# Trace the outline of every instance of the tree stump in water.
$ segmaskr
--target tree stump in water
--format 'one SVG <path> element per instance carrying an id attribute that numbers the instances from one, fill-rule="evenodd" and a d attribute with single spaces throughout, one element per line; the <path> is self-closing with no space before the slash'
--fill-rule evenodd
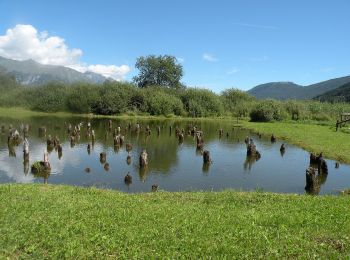
<path id="1" fill-rule="evenodd" d="M 120 144 L 120 136 L 118 135 L 114 137 L 114 146 L 119 146 Z"/>
<path id="2" fill-rule="evenodd" d="M 109 163 L 105 163 L 104 165 L 104 169 L 105 171 L 109 171 Z"/>
<path id="3" fill-rule="evenodd" d="M 152 193 L 153 192 L 156 192 L 157 191 L 159 186 L 157 185 L 159 184 L 153 184 L 151 188 Z"/>
<path id="4" fill-rule="evenodd" d="M 320 191 L 320 184 L 318 176 L 319 172 L 317 172 L 314 168 L 310 167 L 306 170 L 306 183 L 305 190 L 309 193 L 315 195 L 319 193 Z"/>
<path id="5" fill-rule="evenodd" d="M 128 165 L 130 165 L 132 160 L 130 155 L 128 155 L 127 157 L 127 161 L 126 159 Z"/>
<path id="6" fill-rule="evenodd" d="M 23 144 L 23 153 L 24 161 L 29 161 L 29 143 L 25 137 Z"/>
<path id="7" fill-rule="evenodd" d="M 280 148 L 281 153 L 283 151 L 285 151 L 285 148 L 284 143 L 283 143 Z"/>
<path id="8" fill-rule="evenodd" d="M 203 153 L 203 162 L 204 164 L 208 164 L 211 163 L 210 152 L 207 150 L 206 149 Z"/>
<path id="9" fill-rule="evenodd" d="M 132 144 L 128 143 L 126 145 L 126 151 L 129 152 L 132 150 Z"/>
<path id="10" fill-rule="evenodd" d="M 276 142 L 276 138 L 272 133 L 271 140 L 272 143 Z"/>
<path id="11" fill-rule="evenodd" d="M 101 153 L 100 154 L 100 163 L 105 163 L 106 161 L 106 154 L 107 153 L 103 152 Z"/>
<path id="12" fill-rule="evenodd" d="M 197 149 L 203 149 L 204 143 L 203 137 L 198 133 L 196 135 L 196 141 Z"/>
<path id="13" fill-rule="evenodd" d="M 127 174 L 124 178 L 124 182 L 128 185 L 132 183 L 132 177 L 128 172 Z"/>
<path id="14" fill-rule="evenodd" d="M 183 143 L 184 139 L 184 134 L 183 133 L 179 133 L 178 136 L 179 143 Z"/>
<path id="15" fill-rule="evenodd" d="M 46 134 L 46 128 L 44 127 L 39 127 L 38 131 L 39 137 L 44 137 Z"/>
<path id="16" fill-rule="evenodd" d="M 310 166 L 317 166 L 319 172 L 321 172 L 325 174 L 328 174 L 328 167 L 326 162 L 323 158 L 323 156 L 322 152 L 317 156 L 316 154 L 312 153 L 310 155 Z"/>
<path id="17" fill-rule="evenodd" d="M 148 155 L 145 149 L 144 149 L 140 155 L 139 159 L 139 163 L 140 167 L 144 167 L 148 165 Z"/>

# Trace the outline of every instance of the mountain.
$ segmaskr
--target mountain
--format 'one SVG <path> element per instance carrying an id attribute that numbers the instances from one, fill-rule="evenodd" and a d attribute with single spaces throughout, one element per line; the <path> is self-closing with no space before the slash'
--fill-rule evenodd
<path id="1" fill-rule="evenodd" d="M 13 60 L 0 57 L 0 65 L 1 69 L 12 75 L 16 78 L 17 82 L 26 85 L 39 85 L 54 81 L 69 84 L 77 82 L 81 82 L 94 83 L 99 84 L 104 82 L 107 78 L 99 74 L 91 72 L 87 72 L 83 73 L 77 71 L 63 66 L 45 65 L 39 63 L 33 60 L 29 60 L 21 61 Z"/>
<path id="2" fill-rule="evenodd" d="M 314 99 L 319 100 L 323 102 L 350 102 L 350 83 L 348 83 L 346 84 L 333 90 L 328 91 L 314 98 Z"/>
<path id="3" fill-rule="evenodd" d="M 329 80 L 307 86 L 305 92 L 305 99 L 310 99 L 320 95 L 327 92 L 338 88 L 348 83 L 350 83 L 350 76 L 345 76 L 347 77 L 342 77 Z"/>
<path id="4" fill-rule="evenodd" d="M 263 99 L 272 98 L 281 100 L 288 99 L 300 99 L 301 96 L 302 98 L 303 87 L 294 83 L 290 82 L 272 82 L 270 83 L 263 84 L 255 87 L 248 91 L 248 93 L 254 96 L 259 99 Z"/>
<path id="5" fill-rule="evenodd" d="M 306 86 L 302 86 L 291 82 L 273 82 L 260 85 L 256 86 L 247 92 L 259 99 L 273 98 L 281 100 L 290 99 L 311 99 L 322 94 L 326 92 L 337 88 L 347 83 L 350 83 L 350 75 L 345 77 L 337 78 Z"/>

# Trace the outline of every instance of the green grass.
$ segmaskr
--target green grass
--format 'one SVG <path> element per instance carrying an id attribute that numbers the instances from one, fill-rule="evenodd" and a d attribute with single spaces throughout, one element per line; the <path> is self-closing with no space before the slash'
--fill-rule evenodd
<path id="1" fill-rule="evenodd" d="M 276 122 L 272 123 L 260 123 L 244 122 L 242 126 L 260 133 L 269 135 L 273 134 L 279 138 L 299 146 L 309 151 L 318 153 L 322 152 L 325 157 L 337 160 L 340 162 L 350 163 L 350 144 L 349 146 L 350 136 L 348 133 L 341 131 L 335 132 L 335 126 L 311 124 L 299 123 Z"/>
<path id="2" fill-rule="evenodd" d="M 25 108 L 17 107 L 13 107 L 9 108 L 5 107 L 0 107 L 0 116 L 4 117 L 15 118 L 24 118 L 34 116 L 49 116 L 64 117 L 76 115 L 68 112 L 62 112 L 50 113 L 35 111 L 29 110 Z"/>
<path id="3" fill-rule="evenodd" d="M 348 196 L 323 196 L 289 195 L 255 192 L 247 193 L 230 191 L 218 192 L 191 192 L 175 193 L 165 192 L 134 194 L 128 194 L 107 190 L 100 190 L 92 188 L 79 188 L 67 186 L 37 185 L 20 185 L 0 185 L 0 258 L 29 258 L 33 259 L 50 258 L 147 258 L 228 258 L 248 258 L 299 258 L 310 259 L 314 258 L 335 259 L 350 257 L 350 212 Z"/>
<path id="4" fill-rule="evenodd" d="M 181 117 L 173 115 L 169 115 L 165 116 L 163 115 L 159 115 L 155 116 L 144 113 L 139 114 L 133 113 L 125 113 L 117 115 L 105 115 L 85 114 L 81 114 L 66 112 L 55 112 L 51 113 L 45 112 L 35 111 L 24 108 L 18 107 L 0 107 L 0 117 L 16 118 L 17 119 L 26 118 L 35 116 L 36 117 L 41 117 L 39 116 L 45 117 L 49 116 L 62 117 L 69 117 L 73 116 L 77 117 L 94 118 L 99 118 L 122 119 L 127 119 L 150 120 L 199 120 L 209 120 L 214 121 L 226 119 L 224 120 L 233 120 L 233 118 L 228 116 L 224 117 L 214 117 L 210 118 L 210 117 L 199 118 Z"/>

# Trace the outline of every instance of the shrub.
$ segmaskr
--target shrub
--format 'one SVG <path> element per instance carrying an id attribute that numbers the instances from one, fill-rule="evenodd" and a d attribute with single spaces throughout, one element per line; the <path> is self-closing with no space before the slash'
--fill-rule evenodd
<path id="1" fill-rule="evenodd" d="M 155 89 L 151 90 L 147 88 L 148 95 L 146 95 L 146 97 L 147 111 L 152 115 L 164 115 L 166 116 L 170 114 L 181 115 L 183 112 L 183 105 L 180 99 L 176 97 L 166 93 L 158 90 L 155 95 L 151 93 L 154 93 Z"/>
<path id="2" fill-rule="evenodd" d="M 124 112 L 128 110 L 128 104 L 133 92 L 134 87 L 129 84 L 116 82 L 108 82 L 99 88 L 99 96 L 96 101 L 92 105 L 92 112 L 96 114 L 111 115 Z"/>
<path id="3" fill-rule="evenodd" d="M 66 98 L 67 94 L 66 86 L 62 84 L 56 83 L 51 83 L 40 87 L 32 88 L 29 92 L 29 98 L 32 103 L 31 109 L 47 112 L 51 112 L 64 111 L 66 110 Z"/>
<path id="4" fill-rule="evenodd" d="M 266 100 L 260 102 L 254 107 L 250 113 L 250 115 L 251 121 L 256 122 L 268 122 L 276 120 L 279 121 L 285 119 L 287 115 L 286 116 L 286 111 L 284 111 L 282 106 L 276 101 L 272 100 Z"/>
<path id="5" fill-rule="evenodd" d="M 87 85 L 78 85 L 72 87 L 71 92 L 68 96 L 67 99 L 67 106 L 69 110 L 69 111 L 73 112 L 82 113 L 88 113 L 92 112 L 92 105 L 98 101 L 98 89 L 99 87 Z"/>
<path id="6" fill-rule="evenodd" d="M 184 105 L 185 110 L 187 111 L 190 116 L 194 117 L 217 116 L 222 115 L 223 111 L 223 106 L 219 96 L 209 90 L 203 89 L 193 88 L 185 89 L 181 95 L 181 99 Z"/>

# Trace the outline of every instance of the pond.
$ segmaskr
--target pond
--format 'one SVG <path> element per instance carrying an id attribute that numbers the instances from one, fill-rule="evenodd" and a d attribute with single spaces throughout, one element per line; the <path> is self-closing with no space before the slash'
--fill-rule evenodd
<path id="1" fill-rule="evenodd" d="M 149 192 L 154 184 L 162 190 L 171 191 L 192 191 L 196 190 L 215 191 L 230 189 L 246 191 L 259 190 L 282 193 L 305 193 L 306 179 L 306 170 L 309 166 L 310 156 L 308 152 L 293 145 L 285 143 L 285 153 L 280 151 L 282 141 L 271 142 L 271 136 L 262 136 L 236 126 L 231 122 L 222 121 L 158 120 L 112 120 L 110 128 L 108 119 L 69 117 L 71 118 L 41 117 L 34 117 L 18 120 L 0 117 L 0 183 L 29 183 L 46 182 L 52 184 L 66 184 L 80 186 L 114 189 L 125 192 Z M 337 167 L 335 161 L 327 160 L 328 174 L 323 174 L 317 177 L 317 186 L 307 192 L 315 194 L 336 194 L 350 186 L 350 166 L 343 164 Z M 24 160 L 22 139 L 18 145 L 8 145 L 9 128 L 17 129 L 21 137 L 26 134 L 29 145 L 29 160 Z M 31 165 L 37 161 L 41 161 L 47 151 L 51 170 L 48 174 L 31 174 Z M 196 134 L 189 133 L 195 125 L 204 140 L 204 150 L 209 150 L 212 163 L 203 165 L 203 150 L 196 148 Z M 247 157 L 247 146 L 244 140 L 247 136 L 252 139 L 261 155 L 260 159 Z M 57 152 L 57 147 L 47 146 L 49 136 L 58 138 L 62 148 L 62 153 Z M 124 144 L 114 147 L 114 134 L 120 126 L 120 134 L 124 136 Z M 148 165 L 140 168 L 139 157 L 144 148 L 148 155 Z M 72 131 L 79 125 L 81 133 L 71 142 Z M 184 140 L 179 140 L 176 129 L 184 129 Z M 93 129 L 95 133 L 95 141 L 87 134 Z M 106 152 L 106 160 L 101 162 L 99 155 Z M 129 173 L 132 182 L 125 182 L 125 176 Z M 128 152 L 125 144 L 131 144 L 132 150 Z M 222 136 L 219 135 L 219 129 L 223 130 Z M 137 131 L 137 122 L 141 127 Z M 145 131 L 149 125 L 150 132 Z M 71 129 L 69 134 L 69 124 Z"/>

